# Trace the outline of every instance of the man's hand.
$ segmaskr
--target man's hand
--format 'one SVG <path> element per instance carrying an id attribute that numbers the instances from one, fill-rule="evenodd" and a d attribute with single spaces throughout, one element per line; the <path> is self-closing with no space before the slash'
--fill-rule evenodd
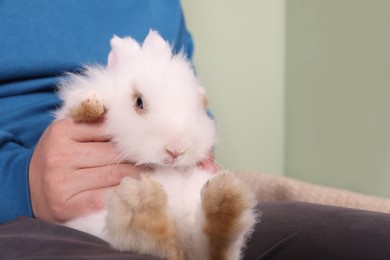
<path id="1" fill-rule="evenodd" d="M 112 143 L 108 142 L 109 137 L 104 134 L 103 123 L 76 123 L 71 119 L 65 119 L 54 122 L 45 130 L 38 143 L 31 159 L 29 170 L 29 179 L 32 208 L 35 217 L 49 221 L 64 222 L 103 208 L 106 194 L 110 190 L 119 184 L 121 179 L 125 176 L 138 177 L 139 170 L 121 160 Z"/>

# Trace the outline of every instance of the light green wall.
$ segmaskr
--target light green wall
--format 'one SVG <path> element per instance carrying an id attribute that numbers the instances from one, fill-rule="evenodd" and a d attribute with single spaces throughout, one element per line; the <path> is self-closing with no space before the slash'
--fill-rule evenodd
<path id="1" fill-rule="evenodd" d="M 286 175 L 314 182 L 338 187 L 342 187 L 366 193 L 390 196 L 390 0 L 296 0 L 287 2 L 287 12 L 286 101 Z"/>
<path id="2" fill-rule="evenodd" d="M 217 149 L 217 160 L 223 168 L 235 170 L 243 170 L 266 171 L 275 174 L 283 174 L 284 100 L 284 44 L 284 2 L 280 0 L 248 0 L 244 1 L 230 0 L 182 0 L 188 28 L 192 32 L 195 42 L 195 56 L 194 61 L 201 80 L 206 87 L 209 96 L 210 106 L 218 121 L 220 128 L 219 135 L 220 139 Z"/>
<path id="3" fill-rule="evenodd" d="M 188 26 L 194 37 L 196 46 L 195 63 L 201 79 L 208 91 L 212 110 L 220 123 L 220 141 L 217 152 L 217 159 L 225 169 L 265 171 L 274 174 L 281 174 L 316 183 L 390 197 L 390 1 L 386 0 L 229 0 L 182 0 Z"/>

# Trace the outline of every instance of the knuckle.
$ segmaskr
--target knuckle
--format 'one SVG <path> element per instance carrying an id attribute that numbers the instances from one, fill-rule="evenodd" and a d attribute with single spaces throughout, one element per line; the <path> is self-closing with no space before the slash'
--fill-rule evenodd
<path id="1" fill-rule="evenodd" d="M 122 177 L 121 170 L 119 168 L 121 167 L 110 168 L 106 176 L 107 180 L 106 178 L 107 183 L 111 184 L 115 184 L 119 183 L 119 182 Z"/>
<path id="2" fill-rule="evenodd" d="M 76 131 L 76 125 L 73 119 L 67 118 L 55 121 L 50 125 L 49 129 L 49 133 L 51 137 L 55 140 L 64 140 L 69 139 L 69 137 Z"/>
<path id="3" fill-rule="evenodd" d="M 50 150 L 52 151 L 48 151 L 46 157 L 46 166 L 49 170 L 53 170 L 59 167 L 68 161 L 68 155 L 66 151 L 64 150 Z"/>
<path id="4" fill-rule="evenodd" d="M 55 137 L 64 135 L 66 133 L 68 126 L 69 123 L 67 119 L 63 119 L 63 120 L 54 121 L 51 126 L 50 129 L 50 135 Z"/>
<path id="5" fill-rule="evenodd" d="M 135 177 L 139 176 L 141 170 L 129 164 L 123 164 L 120 166 L 122 166 L 120 174 L 120 180 L 124 178 L 125 177 Z"/>
<path id="6" fill-rule="evenodd" d="M 54 220 L 58 221 L 59 222 L 64 222 L 67 220 L 65 216 L 66 216 L 66 202 L 56 201 L 52 203 L 50 208 L 50 212 Z"/>
<path id="7" fill-rule="evenodd" d="M 115 165 L 112 165 L 104 168 L 104 173 L 100 175 L 100 182 L 105 184 L 108 186 L 116 185 L 119 184 L 123 177 L 127 176 L 128 175 L 127 172 L 125 165 L 119 164 Z"/>
<path id="8" fill-rule="evenodd" d="M 57 221 L 62 222 L 65 220 L 65 214 L 67 211 L 67 204 L 65 199 L 64 198 L 62 189 L 58 187 L 57 183 L 57 178 L 52 178 L 48 177 L 47 180 L 45 190 L 46 196 L 48 200 L 48 210 L 53 219 Z"/>

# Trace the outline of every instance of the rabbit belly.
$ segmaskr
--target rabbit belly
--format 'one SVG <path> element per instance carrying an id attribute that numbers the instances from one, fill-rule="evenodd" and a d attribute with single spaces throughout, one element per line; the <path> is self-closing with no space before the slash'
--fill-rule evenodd
<path id="1" fill-rule="evenodd" d="M 209 241 L 203 231 L 205 218 L 202 204 L 201 203 L 201 191 L 204 185 L 213 176 L 208 172 L 198 169 L 193 169 L 185 173 L 170 169 L 169 171 L 163 171 L 155 172 L 152 176 L 152 178 L 162 185 L 168 197 L 168 201 L 167 210 L 173 221 L 177 232 L 177 238 L 188 259 L 209 259 Z"/>

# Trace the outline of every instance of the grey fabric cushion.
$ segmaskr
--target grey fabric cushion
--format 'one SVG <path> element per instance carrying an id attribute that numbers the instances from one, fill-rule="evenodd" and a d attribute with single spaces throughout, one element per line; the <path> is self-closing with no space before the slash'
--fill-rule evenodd
<path id="1" fill-rule="evenodd" d="M 157 258 L 149 256 L 143 256 L 127 253 L 122 253 L 114 250 L 104 241 L 91 235 L 63 226 L 50 223 L 27 217 L 21 217 L 9 223 L 0 226 L 0 259 L 29 259 L 43 260 L 50 259 L 72 259 L 77 260 L 100 259 L 111 259 L 115 260 L 128 259 L 152 260 Z"/>
<path id="2" fill-rule="evenodd" d="M 283 202 L 264 202 L 259 205 L 263 213 L 261 223 L 257 225 L 253 238 L 248 244 L 248 248 L 245 259 L 292 260 L 296 259 L 300 260 L 311 259 L 320 260 L 325 259 L 333 260 L 362 259 L 373 260 L 390 259 L 390 215 L 388 214 L 329 206 L 290 201 Z"/>
<path id="3" fill-rule="evenodd" d="M 260 207 L 262 214 L 261 220 L 248 243 L 244 259 L 264 259 L 271 260 L 282 259 L 295 260 L 314 259 L 318 260 L 325 259 L 335 260 L 356 259 L 390 259 L 390 215 L 381 213 L 304 203 L 300 202 L 287 201 L 285 202 L 261 202 Z M 9 223 L 0 225 L 0 259 L 38 259 L 42 260 L 49 259 L 142 259 L 157 259 L 152 257 L 120 252 L 111 249 L 108 244 L 101 240 L 88 234 L 62 226 L 26 217 L 21 217 Z"/>

